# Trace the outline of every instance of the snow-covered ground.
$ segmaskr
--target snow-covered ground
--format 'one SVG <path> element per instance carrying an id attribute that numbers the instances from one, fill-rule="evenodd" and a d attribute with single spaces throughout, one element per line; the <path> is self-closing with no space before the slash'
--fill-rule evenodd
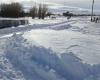
<path id="1" fill-rule="evenodd" d="M 77 18 L 73 18 L 69 21 L 64 18 L 60 18 L 53 20 L 45 19 L 47 20 L 39 20 L 35 19 L 30 21 L 31 24 L 25 26 L 21 26 L 13 28 L 8 28 L 0 30 L 0 76 L 0 80 L 100 80 L 100 31 L 100 23 L 91 23 L 89 18 L 87 17 L 79 17 Z"/>

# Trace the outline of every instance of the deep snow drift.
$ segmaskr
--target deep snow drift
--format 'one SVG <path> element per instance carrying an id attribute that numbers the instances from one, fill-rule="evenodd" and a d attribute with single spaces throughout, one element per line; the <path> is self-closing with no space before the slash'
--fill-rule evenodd
<path id="1" fill-rule="evenodd" d="M 41 24 L 33 24 L 24 26 L 20 26 L 15 28 L 9 28 L 0 30 L 0 36 L 1 34 L 0 41 L 0 80 L 100 80 L 100 53 L 99 55 L 100 49 L 100 41 L 99 32 L 100 28 L 99 27 L 100 23 L 94 24 L 96 23 L 92 23 L 86 18 L 75 18 L 68 21 L 67 22 L 64 18 L 64 21 L 59 23 L 54 23 L 52 24 L 49 22 L 45 24 L 39 23 Z"/>
<path id="2" fill-rule="evenodd" d="M 97 80 L 99 80 L 100 76 L 100 66 L 98 65 L 92 66 L 88 64 L 83 63 L 81 60 L 72 53 L 64 53 L 59 56 L 58 57 L 57 53 L 56 53 L 49 49 L 44 48 L 44 47 L 33 45 L 28 43 L 27 40 L 22 37 L 22 34 L 14 34 L 14 35 L 6 40 L 6 43 L 4 49 L 4 53 L 2 57 L 0 53 L 1 58 L 3 58 L 4 62 L 4 64 L 0 64 L 0 79 L 3 80 L 90 80 L 91 78 Z M 6 65 L 8 66 L 5 66 Z"/>

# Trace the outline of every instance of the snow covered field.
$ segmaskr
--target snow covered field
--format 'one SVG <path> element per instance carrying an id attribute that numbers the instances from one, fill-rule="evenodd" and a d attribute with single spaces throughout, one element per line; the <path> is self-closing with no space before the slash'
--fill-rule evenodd
<path id="1" fill-rule="evenodd" d="M 52 20 L 31 20 L 29 25 L 21 26 L 14 28 L 8 28 L 0 30 L 0 76 L 0 80 L 100 80 L 100 31 L 100 23 L 92 23 L 90 22 L 88 17 L 80 17 L 78 18 L 72 18 L 72 19 L 68 21 L 68 20 L 64 18 Z"/>

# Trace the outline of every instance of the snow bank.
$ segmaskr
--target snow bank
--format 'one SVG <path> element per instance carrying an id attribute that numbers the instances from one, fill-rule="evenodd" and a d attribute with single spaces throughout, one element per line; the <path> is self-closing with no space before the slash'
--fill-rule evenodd
<path id="1" fill-rule="evenodd" d="M 99 37 L 92 35 L 87 35 L 79 33 L 82 32 L 85 28 L 87 31 L 90 30 L 89 33 L 94 31 L 91 31 L 94 30 L 93 26 L 93 24 L 91 28 L 87 26 L 88 27 L 83 27 L 85 26 L 81 24 L 79 25 L 76 24 L 76 26 L 71 24 L 77 22 L 78 24 L 77 20 L 72 20 L 74 21 L 68 22 L 69 21 L 59 23 L 49 24 L 37 24 L 22 26 L 18 26 L 20 27 L 6 29 L 0 30 L 0 35 L 9 34 L 11 33 L 12 34 L 16 32 L 21 32 L 22 34 L 18 33 L 20 34 L 9 35 L 9 39 L 7 35 L 2 37 L 0 40 L 0 42 L 3 44 L 0 44 L 0 80 L 99 80 L 100 78 L 100 64 L 91 65 L 83 62 L 80 58 L 73 54 L 76 54 L 81 50 L 82 55 L 84 51 L 84 53 L 86 58 L 90 56 L 91 55 L 87 55 L 89 53 L 94 54 L 93 57 L 96 55 L 97 60 L 99 60 L 99 58 L 97 57 L 99 53 Z M 29 33 L 28 36 L 30 35 L 30 37 L 32 37 L 31 35 L 35 36 L 38 37 L 35 33 L 35 35 L 33 35 L 33 31 L 31 34 L 27 31 L 29 30 L 34 29 L 43 29 L 45 28 L 47 32 L 40 30 L 47 36 L 43 37 L 41 35 L 42 39 L 39 39 L 43 44 L 42 40 L 47 41 L 49 40 L 48 37 L 51 37 L 48 35 L 51 35 L 56 41 L 60 39 L 62 41 L 61 44 L 57 43 L 55 43 L 61 46 L 65 44 L 68 39 L 70 42 L 67 41 L 67 47 L 69 43 L 69 47 L 65 49 L 70 49 L 68 53 L 66 50 L 66 52 L 59 55 L 57 52 L 54 52 L 50 49 L 45 48 L 36 43 L 37 42 L 32 41 L 32 44 L 28 42 L 28 37 L 25 40 L 25 36 L 23 39 L 23 34 L 22 32 L 26 31 Z M 65 32 L 52 33 L 49 33 L 50 30 L 48 29 L 60 30 L 67 29 L 69 30 L 64 30 Z M 84 25 L 86 23 L 90 25 L 91 24 L 85 21 L 85 23 L 83 22 Z M 98 27 L 96 29 L 94 32 L 98 30 L 97 29 L 99 29 L 99 25 L 97 24 Z M 66 41 L 63 37 L 67 37 Z M 75 52 L 72 53 L 72 50 L 75 50 Z M 75 30 L 78 32 L 77 34 L 75 31 Z M 71 30 L 71 32 L 67 31 L 70 30 Z M 67 32 L 67 35 L 64 33 Z M 50 41 L 53 40 L 50 38 Z M 59 35 L 61 36 L 57 36 L 57 34 Z M 54 43 L 52 43 L 54 47 Z M 51 43 L 49 42 L 49 43 L 50 45 Z M 62 44 L 63 41 L 64 44 Z M 94 58 L 92 60 L 94 61 Z M 24 34 L 25 35 L 28 33 Z M 97 52 L 98 54 L 95 53 Z M 78 45 L 78 49 L 77 47 Z M 85 45 L 85 49 L 84 47 Z M 91 52 L 90 50 L 91 48 Z"/>
<path id="2" fill-rule="evenodd" d="M 82 63 L 81 59 L 80 59 L 74 55 L 74 54 L 70 52 L 66 54 L 66 53 L 61 54 L 60 57 L 55 53 L 52 50 L 44 48 L 44 47 L 33 45 L 28 43 L 27 40 L 22 37 L 22 34 L 14 34 L 13 36 L 7 39 L 6 46 L 4 49 L 4 53 L 5 53 L 4 57 L 11 63 L 12 67 L 15 71 L 16 74 L 18 70 L 20 73 L 16 75 L 22 75 L 21 78 L 23 79 L 18 79 L 21 80 L 90 80 L 91 78 L 97 80 L 100 78 L 100 66 L 98 65 L 92 66 L 88 64 Z M 4 74 L 0 71 L 0 75 L 6 76 L 6 79 L 4 80 L 18 80 L 11 77 L 16 77 L 11 74 Z M 2 67 L 0 67 L 0 70 L 4 70 L 2 68 Z M 2 66 L 2 64 L 0 64 L 0 66 Z M 0 79 L 2 79 L 1 76 Z M 11 73 L 13 73 L 12 71 Z"/>
<path id="3" fill-rule="evenodd" d="M 48 29 L 61 30 L 67 29 L 73 26 L 70 25 L 70 23 L 74 23 L 76 21 L 72 20 L 70 21 L 66 21 L 55 23 L 51 23 L 53 24 L 49 23 L 45 24 L 41 23 L 38 21 L 37 22 L 39 23 L 34 23 L 26 25 L 21 25 L 17 27 L 8 28 L 2 29 L 0 31 L 0 35 L 10 34 L 18 32 L 22 32 L 29 31 L 33 29 Z M 54 19 L 54 21 L 55 21 L 55 20 Z"/>
<path id="4" fill-rule="evenodd" d="M 43 20 L 44 19 L 37 19 L 39 18 L 33 19 L 30 17 L 28 19 L 30 24 L 55 24 L 67 21 L 67 18 L 65 17 L 58 17 L 55 19 L 48 18 L 48 17 Z"/>

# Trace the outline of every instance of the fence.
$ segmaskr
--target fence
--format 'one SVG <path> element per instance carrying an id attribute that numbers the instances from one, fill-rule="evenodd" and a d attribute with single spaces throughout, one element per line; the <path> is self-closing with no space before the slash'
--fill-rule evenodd
<path id="1" fill-rule="evenodd" d="M 0 28 L 5 28 L 12 27 L 12 26 L 16 27 L 20 25 L 25 25 L 29 23 L 28 19 L 22 18 L 0 18 Z"/>

